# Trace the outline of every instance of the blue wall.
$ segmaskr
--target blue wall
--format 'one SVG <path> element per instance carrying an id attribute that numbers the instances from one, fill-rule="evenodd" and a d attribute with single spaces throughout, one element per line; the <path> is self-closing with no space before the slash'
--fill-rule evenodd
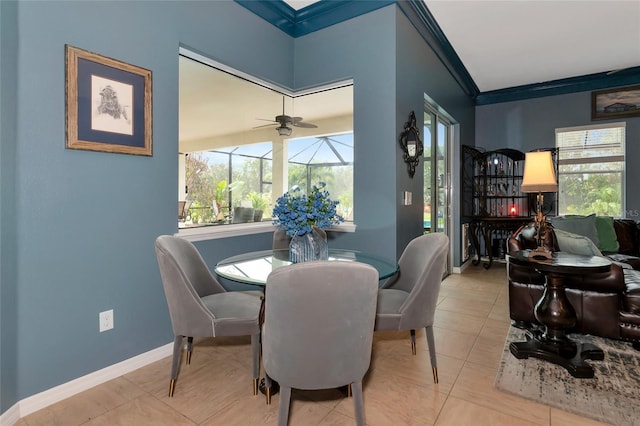
<path id="1" fill-rule="evenodd" d="M 627 217 L 640 219 L 640 192 L 632 190 L 640 179 L 640 168 L 633 166 L 640 157 L 640 117 L 621 119 L 591 121 L 591 91 L 577 93 L 481 106 L 476 108 L 476 144 L 488 150 L 508 147 L 526 152 L 536 148 L 555 147 L 555 129 L 558 128 L 601 124 L 609 122 L 626 122 L 626 205 Z"/>
<path id="2" fill-rule="evenodd" d="M 395 258 L 422 225 L 422 212 L 418 204 L 409 209 L 400 208 L 400 190 L 411 189 L 415 200 L 422 191 L 421 170 L 409 181 L 397 140 L 410 111 L 422 112 L 422 96 L 426 90 L 461 122 L 467 142 L 472 145 L 473 109 L 395 4 L 294 40 L 232 1 L 199 2 L 107 2 L 23 1 L 0 3 L 2 44 L 1 86 L 2 93 L 0 161 L 2 181 L 0 200 L 1 275 L 0 290 L 2 323 L 0 345 L 2 413 L 21 399 L 171 342 L 171 329 L 153 248 L 155 237 L 176 232 L 178 105 L 178 50 L 181 45 L 251 75 L 297 90 L 346 78 L 354 78 L 354 124 L 356 136 L 355 197 L 357 233 L 332 233 L 332 245 L 363 249 Z M 149 69 L 153 72 L 153 158 L 64 149 L 65 43 Z M 263 234 L 196 243 L 211 267 L 223 257 L 271 246 L 271 234 Z M 114 308 L 115 329 L 98 334 L 97 313 Z"/>
<path id="3" fill-rule="evenodd" d="M 294 90 L 350 78 L 354 79 L 355 179 L 356 233 L 331 233 L 331 246 L 361 249 L 396 259 L 408 241 L 422 231 L 422 162 L 410 180 L 397 141 L 410 110 L 421 118 L 425 93 L 457 121 L 460 143 L 492 149 L 506 147 L 524 150 L 554 145 L 554 128 L 590 124 L 590 96 L 587 92 L 475 107 L 397 5 L 391 5 L 313 33 L 294 39 L 232 1 L 92 2 L 42 1 L 0 1 L 0 326 L 0 413 L 24 398 L 173 341 L 170 324 L 152 244 L 157 235 L 176 233 L 178 106 L 178 48 L 183 46 L 244 72 Z M 153 154 L 152 158 L 64 149 L 64 44 L 69 44 L 153 70 Z M 199 242 L 197 246 L 211 267 L 220 259 L 245 251 L 271 247 L 271 233 Z M 640 155 L 640 118 L 627 119 L 627 156 L 629 165 Z M 97 312 L 114 308 L 115 330 L 98 334 Z M 627 191 L 627 211 L 640 211 L 640 195 Z M 459 232 L 459 195 L 453 192 L 454 232 Z M 413 191 L 415 205 L 401 206 L 401 193 Z M 627 185 L 638 181 L 640 170 L 627 169 Z M 459 265 L 459 239 L 454 237 L 454 265 Z M 455 189 L 460 186 L 457 160 L 452 175 Z M 460 154 L 458 144 L 452 154 L 456 161 Z"/>
<path id="4" fill-rule="evenodd" d="M 295 69 L 295 82 L 297 87 L 308 87 L 323 82 L 354 78 L 354 210 L 357 233 L 341 235 L 334 244 L 370 251 L 389 258 L 396 258 L 396 224 L 395 163 L 392 159 L 396 157 L 395 89 L 395 16 L 396 6 L 390 6 L 296 39 L 294 51 Z"/>
<path id="5" fill-rule="evenodd" d="M 459 124 L 456 131 L 462 144 L 474 144 L 474 104 L 472 99 L 466 95 L 430 48 L 423 42 L 421 37 L 405 16 L 398 9 L 397 16 L 396 65 L 397 80 L 396 137 L 396 148 L 400 149 L 397 141 L 411 110 L 415 111 L 418 122 L 422 122 L 425 94 Z M 396 154 L 396 192 L 398 199 L 404 191 L 411 191 L 413 195 L 413 206 L 403 206 L 398 203 L 397 226 L 397 249 L 400 253 L 411 239 L 423 232 L 423 208 L 422 199 L 424 180 L 424 162 L 420 162 L 413 178 L 409 177 L 406 164 L 402 160 L 401 154 Z M 454 190 L 451 195 L 452 229 L 451 242 L 455 248 L 453 264 L 460 265 L 460 198 Z M 459 146 L 455 146 L 450 155 L 454 161 L 455 167 L 451 172 L 454 188 L 457 187 L 459 173 L 457 168 L 459 155 Z"/>
<path id="6" fill-rule="evenodd" d="M 172 340 L 170 323 L 153 248 L 154 239 L 161 234 L 173 234 L 177 229 L 175 203 L 177 198 L 178 96 L 178 46 L 189 46 L 226 64 L 286 86 L 292 86 L 293 39 L 233 2 L 94 2 L 22 1 L 15 3 L 2 2 L 2 235 L 2 385 L 2 412 L 18 400 L 163 345 Z M 65 43 L 153 70 L 153 158 L 65 149 L 65 72 L 64 49 Z M 227 255 L 227 251 L 251 247 L 255 239 L 239 238 L 228 244 L 223 240 L 205 244 L 211 263 Z M 97 312 L 114 308 L 115 330 L 98 334 Z"/>
<path id="7" fill-rule="evenodd" d="M 17 338 L 16 334 L 17 312 L 16 302 L 17 296 L 17 277 L 15 248 L 17 244 L 16 233 L 16 189 L 14 183 L 16 179 L 16 170 L 15 163 L 17 143 L 16 132 L 16 92 L 18 45 L 16 41 L 17 25 L 17 5 L 12 2 L 0 2 L 0 413 L 4 412 L 17 398 Z"/>
<path id="8" fill-rule="evenodd" d="M 302 88 L 346 78 L 354 78 L 355 173 L 355 220 L 359 231 L 354 235 L 343 235 L 335 244 L 362 248 L 393 259 L 399 256 L 408 242 L 423 232 L 423 212 L 421 199 L 423 190 L 423 165 L 421 161 L 413 179 L 409 177 L 406 165 L 403 161 L 398 139 L 411 110 L 421 121 L 425 92 L 461 124 L 461 136 L 464 143 L 474 144 L 474 103 L 462 90 L 399 8 L 387 7 L 295 40 L 295 87 Z M 401 195 L 405 190 L 414 193 L 414 205 L 401 206 Z M 454 198 L 454 227 L 459 226 L 457 211 L 458 200 Z M 451 154 L 456 158 L 457 151 Z"/>

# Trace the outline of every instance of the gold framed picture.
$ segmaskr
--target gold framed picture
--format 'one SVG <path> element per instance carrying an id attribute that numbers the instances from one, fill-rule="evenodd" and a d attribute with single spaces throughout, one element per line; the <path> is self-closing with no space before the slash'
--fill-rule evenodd
<path id="1" fill-rule="evenodd" d="M 152 74 L 149 70 L 68 45 L 65 47 L 66 67 L 66 148 L 73 149 L 138 155 L 152 156 Z"/>

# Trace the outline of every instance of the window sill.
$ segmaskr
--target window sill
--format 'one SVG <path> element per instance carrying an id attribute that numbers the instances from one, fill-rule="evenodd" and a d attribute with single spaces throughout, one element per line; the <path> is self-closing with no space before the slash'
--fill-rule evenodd
<path id="1" fill-rule="evenodd" d="M 270 222 L 263 222 L 261 223 L 254 223 L 234 224 L 218 226 L 179 229 L 175 235 L 192 242 L 217 239 L 226 238 L 263 233 L 273 232 L 278 228 Z M 346 222 L 328 229 L 329 232 L 355 232 L 356 228 L 356 224 L 352 222 Z"/>

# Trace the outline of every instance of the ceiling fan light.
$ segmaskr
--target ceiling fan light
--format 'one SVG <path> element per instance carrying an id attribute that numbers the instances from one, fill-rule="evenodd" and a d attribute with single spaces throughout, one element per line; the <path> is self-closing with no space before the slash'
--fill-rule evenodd
<path id="1" fill-rule="evenodd" d="M 290 136 L 292 132 L 292 128 L 289 127 L 285 125 L 281 124 L 280 126 L 275 129 L 278 131 L 279 136 Z"/>

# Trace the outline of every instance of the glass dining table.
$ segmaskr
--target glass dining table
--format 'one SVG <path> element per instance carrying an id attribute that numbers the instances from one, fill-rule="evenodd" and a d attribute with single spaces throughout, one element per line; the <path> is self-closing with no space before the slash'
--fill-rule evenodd
<path id="1" fill-rule="evenodd" d="M 268 275 L 275 269 L 292 264 L 289 260 L 289 249 L 269 249 L 271 250 L 256 251 L 233 256 L 219 261 L 214 269 L 217 275 L 229 280 L 241 283 L 265 287 Z M 355 250 L 330 248 L 328 252 L 328 261 L 342 261 L 351 262 L 356 261 L 371 265 L 378 271 L 380 281 L 391 277 L 398 273 L 399 269 L 398 263 L 373 254 Z M 279 393 L 279 386 L 277 382 L 271 381 L 271 396 Z M 266 394 L 266 388 L 265 379 L 260 380 L 259 389 L 261 393 Z"/>
<path id="2" fill-rule="evenodd" d="M 269 274 L 274 270 L 280 267 L 290 265 L 288 249 L 274 249 L 245 253 L 224 259 L 217 263 L 215 271 L 220 277 L 241 283 L 261 286 L 265 285 Z M 356 261 L 371 265 L 378 271 L 379 281 L 391 277 L 397 273 L 399 269 L 397 262 L 370 253 L 354 250 L 329 248 L 329 261 Z"/>

